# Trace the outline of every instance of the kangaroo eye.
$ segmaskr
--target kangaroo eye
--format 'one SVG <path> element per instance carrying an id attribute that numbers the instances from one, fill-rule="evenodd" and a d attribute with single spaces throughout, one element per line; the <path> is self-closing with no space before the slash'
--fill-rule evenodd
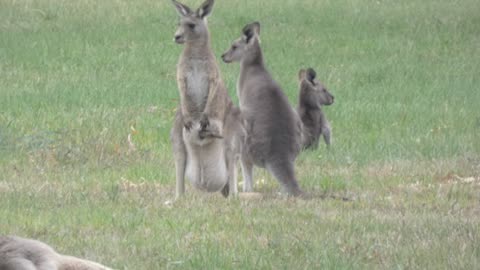
<path id="1" fill-rule="evenodd" d="M 188 26 L 190 29 L 194 29 L 195 28 L 195 24 L 191 23 L 189 23 Z"/>
<path id="2" fill-rule="evenodd" d="M 237 48 L 237 46 L 236 45 L 232 45 L 232 50 L 236 50 Z"/>

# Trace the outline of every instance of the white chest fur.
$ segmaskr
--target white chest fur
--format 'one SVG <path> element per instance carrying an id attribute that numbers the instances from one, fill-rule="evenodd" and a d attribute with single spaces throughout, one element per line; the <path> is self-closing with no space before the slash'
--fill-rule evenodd
<path id="1" fill-rule="evenodd" d="M 205 64 L 205 61 L 196 61 L 190 64 L 189 68 L 185 70 L 184 74 L 183 74 L 186 82 L 187 90 L 186 88 L 187 93 L 185 94 L 190 98 L 192 102 L 198 106 L 202 106 L 206 102 L 209 91 L 209 76 L 208 71 Z"/>

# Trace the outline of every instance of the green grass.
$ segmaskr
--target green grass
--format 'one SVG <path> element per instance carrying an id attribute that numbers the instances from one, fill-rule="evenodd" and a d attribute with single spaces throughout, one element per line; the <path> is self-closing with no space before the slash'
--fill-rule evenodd
<path id="1" fill-rule="evenodd" d="M 178 16 L 169 1 L 102 1 L 2 0 L 0 4 L 0 233 L 21 235 L 46 241 L 62 252 L 99 261 L 118 269 L 480 269 L 480 29 L 480 6 L 476 0 L 435 1 L 347 0 L 218 1 L 209 22 L 215 54 L 219 56 L 239 34 L 245 23 L 257 20 L 262 24 L 261 38 L 267 65 L 294 104 L 297 99 L 297 73 L 300 68 L 312 66 L 336 98 L 335 104 L 324 109 L 333 127 L 333 147 L 329 152 L 322 143 L 318 150 L 302 153 L 297 160 L 297 172 L 302 188 L 316 196 L 310 201 L 286 199 L 277 195 L 278 185 L 265 171 L 256 169 L 256 189 L 265 195 L 262 200 L 225 200 L 218 194 L 200 194 L 187 185 L 187 196 L 173 204 L 165 203 L 174 197 L 174 166 L 168 136 L 178 99 L 174 68 L 182 48 L 171 42 Z M 238 66 L 220 63 L 222 74 L 234 101 Z M 130 150 L 127 140 L 130 133 L 137 151 Z M 188 0 L 191 6 L 199 5 L 201 1 Z"/>

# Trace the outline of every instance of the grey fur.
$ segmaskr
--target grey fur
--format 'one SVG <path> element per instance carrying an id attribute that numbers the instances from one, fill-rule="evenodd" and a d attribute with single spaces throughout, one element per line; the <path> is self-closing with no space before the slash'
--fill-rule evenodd
<path id="1" fill-rule="evenodd" d="M 287 194 L 297 196 L 303 193 L 298 185 L 294 169 L 294 162 L 301 149 L 302 125 L 298 115 L 290 104 L 286 96 L 279 85 L 273 79 L 264 64 L 262 53 L 259 42 L 260 25 L 257 21 L 244 27 L 242 36 L 233 43 L 230 49 L 221 56 L 225 63 L 240 62 L 240 74 L 237 86 L 237 92 L 240 102 L 240 109 L 247 122 L 247 140 L 244 153 L 242 157 L 242 166 L 244 170 L 244 192 L 251 192 L 253 188 L 253 165 L 266 168 L 280 183 Z"/>
<path id="2" fill-rule="evenodd" d="M 334 103 L 334 98 L 320 81 L 316 80 L 316 73 L 312 68 L 306 69 L 308 70 L 302 69 L 299 73 L 299 89 L 300 87 L 299 101 L 297 111 L 303 123 L 303 142 L 302 144 L 304 149 L 312 148 L 313 149 L 317 148 L 319 143 L 319 137 L 323 136 L 325 142 L 329 147 L 331 143 L 331 127 L 322 109 L 322 105 L 330 105 Z"/>
<path id="3" fill-rule="evenodd" d="M 245 135 L 242 117 L 239 110 L 232 103 L 220 74 L 216 59 L 211 49 L 210 38 L 206 20 L 206 16 L 211 13 L 214 1 L 206 0 L 196 12 L 192 12 L 190 8 L 176 1 L 173 2 L 180 16 L 180 23 L 175 35 L 175 42 L 185 45 L 177 66 L 177 80 L 180 96 L 180 104 L 171 133 L 171 138 L 176 168 L 176 198 L 184 194 L 185 188 L 184 178 L 188 178 L 196 188 L 209 192 L 222 191 L 222 195 L 237 194 L 236 163 L 240 156 Z"/>
<path id="4" fill-rule="evenodd" d="M 62 255 L 56 252 L 53 248 L 42 242 L 35 240 L 12 236 L 0 236 L 0 270 L 111 270 L 109 268 L 94 262 L 70 256 Z"/>

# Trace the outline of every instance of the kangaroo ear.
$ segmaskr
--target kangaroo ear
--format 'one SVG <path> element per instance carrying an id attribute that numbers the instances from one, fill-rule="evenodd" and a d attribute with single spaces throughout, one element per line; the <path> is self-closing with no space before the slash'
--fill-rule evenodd
<path id="1" fill-rule="evenodd" d="M 249 43 L 253 36 L 259 36 L 260 32 L 260 23 L 258 22 L 254 22 L 245 26 L 242 31 L 246 38 L 247 43 Z"/>
<path id="2" fill-rule="evenodd" d="M 308 68 L 306 72 L 306 76 L 307 80 L 308 80 L 313 83 L 313 82 L 316 77 L 316 73 L 314 69 L 312 68 Z"/>
<path id="3" fill-rule="evenodd" d="M 172 1 L 172 2 L 175 6 L 180 16 L 186 16 L 190 14 L 191 13 L 191 9 L 187 6 L 178 2 L 179 1 L 173 0 Z"/>
<path id="4" fill-rule="evenodd" d="M 206 0 L 198 9 L 196 12 L 196 15 L 201 18 L 203 18 L 209 15 L 211 12 L 213 8 L 214 2 L 214 0 Z"/>
<path id="5" fill-rule="evenodd" d="M 301 81 L 305 79 L 306 75 L 306 71 L 305 69 L 301 69 L 298 74 L 298 78 L 300 82 Z"/>

